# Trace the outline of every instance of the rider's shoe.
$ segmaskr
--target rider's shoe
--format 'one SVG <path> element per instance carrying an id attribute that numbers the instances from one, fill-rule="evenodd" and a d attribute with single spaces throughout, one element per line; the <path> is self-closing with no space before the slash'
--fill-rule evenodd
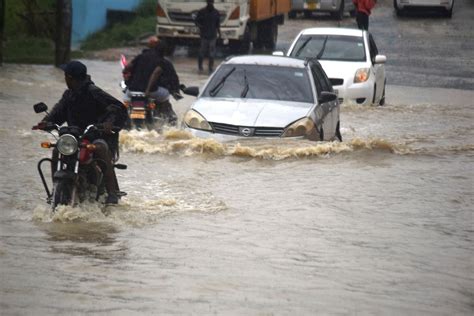
<path id="1" fill-rule="evenodd" d="M 118 198 L 116 194 L 108 194 L 108 196 L 105 202 L 106 205 L 117 205 L 118 203 Z"/>

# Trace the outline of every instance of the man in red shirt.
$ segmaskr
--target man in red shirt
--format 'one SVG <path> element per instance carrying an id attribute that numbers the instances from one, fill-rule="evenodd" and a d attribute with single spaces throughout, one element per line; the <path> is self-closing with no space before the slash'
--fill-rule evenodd
<path id="1" fill-rule="evenodd" d="M 369 17 L 371 13 L 371 11 L 374 7 L 376 3 L 377 0 L 353 0 L 353 2 L 356 8 L 356 18 L 357 24 L 359 29 L 364 30 L 368 30 L 369 24 Z"/>

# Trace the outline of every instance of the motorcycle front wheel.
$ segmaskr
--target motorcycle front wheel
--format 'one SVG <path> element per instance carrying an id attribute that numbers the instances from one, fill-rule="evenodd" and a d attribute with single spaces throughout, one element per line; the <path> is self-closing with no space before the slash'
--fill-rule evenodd
<path id="1" fill-rule="evenodd" d="M 72 193 L 72 184 L 69 182 L 63 181 L 59 181 L 54 184 L 53 203 L 53 210 L 59 205 L 67 205 L 71 203 Z"/>

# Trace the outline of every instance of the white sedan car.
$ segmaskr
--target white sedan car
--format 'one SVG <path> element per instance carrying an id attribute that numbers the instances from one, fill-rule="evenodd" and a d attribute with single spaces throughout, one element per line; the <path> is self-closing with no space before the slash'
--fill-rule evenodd
<path id="1" fill-rule="evenodd" d="M 302 59 L 311 58 L 318 59 L 330 80 L 338 96 L 340 103 L 366 105 L 385 105 L 385 87 L 386 83 L 385 68 L 386 56 L 378 54 L 378 49 L 370 33 L 358 29 L 338 28 L 309 28 L 300 32 L 291 45 L 287 53 L 288 56 Z"/>
<path id="2" fill-rule="evenodd" d="M 404 10 L 411 8 L 426 9 L 437 8 L 444 9 L 447 17 L 450 18 L 452 17 L 453 8 L 454 4 L 454 0 L 394 0 L 394 6 L 397 16 L 400 16 Z"/>
<path id="3" fill-rule="evenodd" d="M 312 140 L 341 140 L 339 117 L 339 104 L 330 82 L 317 60 L 301 60 L 292 58 L 258 55 L 260 56 L 242 56 L 230 58 L 222 63 L 205 85 L 201 93 L 197 87 L 184 88 L 184 93 L 198 97 L 184 117 L 184 128 L 197 137 L 206 138 L 210 137 L 223 141 L 246 137 L 277 138 L 306 138 Z"/>

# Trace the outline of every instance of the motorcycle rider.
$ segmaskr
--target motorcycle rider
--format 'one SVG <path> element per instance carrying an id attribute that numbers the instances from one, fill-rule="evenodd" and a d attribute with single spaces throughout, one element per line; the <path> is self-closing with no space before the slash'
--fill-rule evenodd
<path id="1" fill-rule="evenodd" d="M 135 91 L 144 92 L 147 97 L 152 98 L 158 103 L 157 114 L 165 119 L 170 125 L 176 125 L 177 117 L 169 100 L 171 94 L 176 98 L 180 98 L 179 93 L 179 80 L 174 67 L 172 63 L 164 57 L 164 46 L 156 36 L 151 36 L 148 40 L 148 49 L 143 50 L 142 53 L 135 57 L 123 70 L 124 77 L 128 77 L 126 83 L 128 88 L 123 99 L 129 102 L 131 98 L 130 91 Z"/>
<path id="2" fill-rule="evenodd" d="M 118 100 L 102 90 L 93 83 L 89 75 L 87 75 L 87 67 L 82 63 L 78 61 L 72 61 L 60 67 L 64 70 L 66 84 L 68 88 L 64 93 L 62 97 L 47 116 L 36 126 L 41 129 L 46 127 L 47 123 L 53 123 L 61 126 L 65 121 L 70 126 L 77 126 L 83 129 L 92 124 L 102 124 L 106 134 L 92 141 L 97 146 L 94 155 L 106 163 L 106 169 L 104 173 L 105 185 L 108 195 L 106 200 L 106 204 L 118 204 L 118 194 L 119 190 L 114 168 L 113 163 L 113 156 L 118 148 L 118 133 L 112 134 L 112 128 L 117 127 L 122 128 L 127 118 L 127 112 L 125 106 Z M 53 169 L 57 165 L 58 155 L 56 148 L 53 154 Z"/>

